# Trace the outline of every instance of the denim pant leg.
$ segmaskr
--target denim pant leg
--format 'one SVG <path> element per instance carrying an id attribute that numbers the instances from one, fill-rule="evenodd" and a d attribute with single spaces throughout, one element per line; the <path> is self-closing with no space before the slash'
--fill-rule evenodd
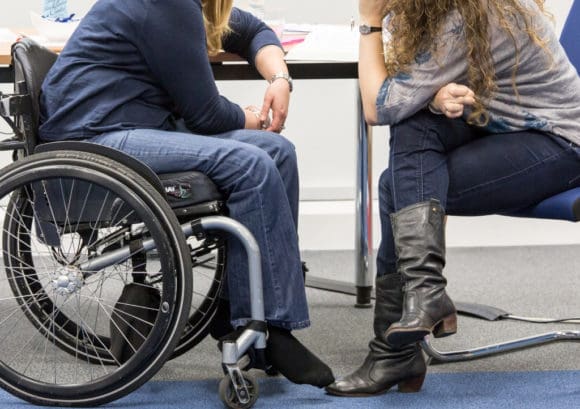
<path id="1" fill-rule="evenodd" d="M 447 152 L 458 146 L 476 139 L 481 135 L 461 120 L 451 120 L 443 116 L 434 115 L 426 109 L 390 128 L 390 141 L 389 166 L 381 175 L 379 182 L 379 211 L 381 227 L 381 241 L 377 256 L 377 277 L 396 272 L 396 260 L 390 214 L 412 204 L 435 198 L 445 206 L 448 178 L 446 162 Z"/>
<path id="2" fill-rule="evenodd" d="M 580 147 L 562 138 L 535 131 L 525 131 L 490 135 L 454 150 L 448 155 L 449 185 L 447 196 L 447 214 L 474 216 L 480 215 L 513 213 L 534 205 L 547 198 L 567 190 L 580 187 Z"/>
<path id="3" fill-rule="evenodd" d="M 140 129 L 103 134 L 91 139 L 92 142 L 116 148 L 144 162 L 157 173 L 166 173 L 190 170 L 200 171 L 211 178 L 225 195 L 230 217 L 244 224 L 256 238 L 261 249 L 266 318 L 271 324 L 290 329 L 304 328 L 309 325 L 308 311 L 298 247 L 294 213 L 287 195 L 287 187 L 278 169 L 277 164 L 267 152 L 251 143 L 258 138 L 253 131 L 239 131 L 211 137 L 187 133 Z M 244 325 L 250 318 L 250 311 L 247 258 L 242 246 L 235 239 L 230 241 L 226 271 L 230 298 L 233 326 Z M 271 144 L 279 146 L 270 150 L 283 152 L 284 172 L 297 180 L 291 173 L 297 172 L 293 146 L 278 134 L 267 134 Z M 235 139 L 247 139 L 243 143 Z M 248 137 L 239 135 L 248 132 Z"/>
<path id="4" fill-rule="evenodd" d="M 286 189 L 286 192 L 296 227 L 298 226 L 299 198 L 299 177 L 298 173 L 296 153 L 294 145 L 285 138 L 270 132 L 250 130 L 238 130 L 230 132 L 211 136 L 216 138 L 237 140 L 237 141 L 251 144 L 260 148 L 269 154 L 276 164 L 281 177 Z M 185 133 L 189 133 L 184 121 L 179 119 L 176 123 L 177 130 Z"/>
<path id="5" fill-rule="evenodd" d="M 434 198 L 439 200 L 449 215 L 482 215 L 513 212 L 533 205 L 544 199 L 560 192 L 580 186 L 580 148 L 561 138 L 535 131 L 527 131 L 499 134 L 485 134 L 481 129 L 470 126 L 461 120 L 451 120 L 424 111 L 391 128 L 391 147 L 389 167 L 381 177 L 379 195 L 387 195 L 386 199 L 380 196 L 382 238 L 377 261 L 377 275 L 387 274 L 393 269 L 396 261 L 389 215 L 409 205 Z"/>
<path id="6" fill-rule="evenodd" d="M 390 214 L 394 213 L 394 206 L 391 187 L 392 176 L 389 167 L 380 176 L 378 185 L 379 191 L 379 209 L 381 233 L 381 240 L 377 254 L 377 277 L 394 273 L 397 271 L 396 264 L 396 258 L 393 250 L 394 248 L 392 226 L 390 220 Z"/>
<path id="7" fill-rule="evenodd" d="M 285 138 L 275 133 L 261 131 L 243 130 L 239 130 L 215 136 L 213 137 L 230 139 L 256 146 L 265 151 L 274 161 L 286 190 L 286 194 L 296 229 L 298 225 L 299 199 L 299 177 L 297 163 L 296 151 L 294 145 Z"/>

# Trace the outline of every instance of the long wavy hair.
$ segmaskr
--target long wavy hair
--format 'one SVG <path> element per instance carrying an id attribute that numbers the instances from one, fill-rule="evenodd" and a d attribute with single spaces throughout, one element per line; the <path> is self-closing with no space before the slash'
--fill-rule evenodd
<path id="1" fill-rule="evenodd" d="M 419 53 L 427 51 L 436 52 L 435 48 L 436 40 L 449 14 L 455 10 L 461 15 L 464 23 L 465 48 L 466 48 L 468 86 L 475 92 L 476 101 L 467 119 L 470 124 L 485 126 L 489 121 L 489 115 L 486 109 L 486 102 L 497 89 L 490 40 L 488 33 L 490 24 L 489 15 L 494 14 L 499 20 L 499 25 L 513 41 L 516 48 L 515 63 L 512 71 L 513 87 L 517 95 L 515 77 L 519 63 L 519 54 L 514 30 L 522 30 L 537 44 L 547 51 L 547 43 L 534 31 L 531 19 L 537 12 L 522 5 L 519 0 L 385 0 L 384 15 L 390 15 L 389 26 L 392 36 L 385 49 L 385 61 L 389 77 L 406 71 Z M 541 13 L 551 16 L 544 8 L 545 0 L 534 0 Z M 523 24 L 513 24 L 522 20 Z"/>
<path id="2" fill-rule="evenodd" d="M 215 55 L 222 50 L 222 37 L 230 31 L 228 23 L 233 5 L 233 0 L 202 0 L 202 7 L 206 34 L 206 38 L 208 53 L 211 56 Z"/>

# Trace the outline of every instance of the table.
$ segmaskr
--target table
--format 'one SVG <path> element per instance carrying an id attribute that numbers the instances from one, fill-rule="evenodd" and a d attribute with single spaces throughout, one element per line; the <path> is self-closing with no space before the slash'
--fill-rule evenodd
<path id="1" fill-rule="evenodd" d="M 308 276 L 306 284 L 311 287 L 356 295 L 355 307 L 366 308 L 371 307 L 371 297 L 374 275 L 372 231 L 372 163 L 371 159 L 372 139 L 371 128 L 366 124 L 362 111 L 362 104 L 359 96 L 357 102 L 357 118 L 358 128 L 357 132 L 356 175 L 355 271 L 355 286 L 339 281 Z M 293 78 L 299 80 L 357 79 L 357 62 L 314 62 L 288 61 L 289 70 Z M 212 59 L 212 66 L 216 80 L 255 80 L 262 79 L 254 68 L 230 55 L 225 54 Z M 0 43 L 0 83 L 13 83 L 13 72 L 10 66 L 10 44 Z"/>

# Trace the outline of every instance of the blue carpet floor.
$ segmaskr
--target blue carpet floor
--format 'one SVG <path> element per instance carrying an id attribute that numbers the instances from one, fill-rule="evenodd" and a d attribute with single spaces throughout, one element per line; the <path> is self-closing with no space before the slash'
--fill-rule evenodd
<path id="1" fill-rule="evenodd" d="M 402 394 L 394 391 L 374 398 L 340 398 L 327 395 L 321 390 L 312 387 L 295 385 L 283 379 L 260 379 L 260 395 L 255 408 L 299 409 L 304 408 L 328 409 L 345 408 L 425 408 L 468 409 L 472 408 L 501 409 L 509 408 L 544 409 L 558 409 L 580 407 L 580 371 L 552 371 L 548 372 L 429 374 L 421 392 L 414 394 Z M 150 382 L 128 396 L 103 407 L 110 408 L 168 409 L 224 408 L 217 394 L 218 381 L 199 381 L 197 382 Z M 29 404 L 11 396 L 5 392 L 0 392 L 0 408 L 4 409 L 34 407 Z"/>

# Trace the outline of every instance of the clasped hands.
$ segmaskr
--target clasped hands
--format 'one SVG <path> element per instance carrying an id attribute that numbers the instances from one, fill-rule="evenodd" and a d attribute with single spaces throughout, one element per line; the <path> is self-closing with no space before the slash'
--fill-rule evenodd
<path id="1" fill-rule="evenodd" d="M 253 129 L 259 129 L 279 133 L 284 129 L 284 125 L 287 117 L 290 97 L 290 91 L 288 82 L 283 80 L 278 80 L 269 84 L 264 96 L 262 107 L 249 106 L 245 108 L 247 121 L 249 112 L 249 124 L 248 128 Z"/>
<path id="2" fill-rule="evenodd" d="M 449 118 L 458 118 L 462 116 L 464 112 L 465 106 L 472 106 L 475 102 L 475 96 L 473 91 L 467 86 L 454 83 L 449 83 L 439 90 L 429 105 L 432 111 L 443 114 Z"/>

